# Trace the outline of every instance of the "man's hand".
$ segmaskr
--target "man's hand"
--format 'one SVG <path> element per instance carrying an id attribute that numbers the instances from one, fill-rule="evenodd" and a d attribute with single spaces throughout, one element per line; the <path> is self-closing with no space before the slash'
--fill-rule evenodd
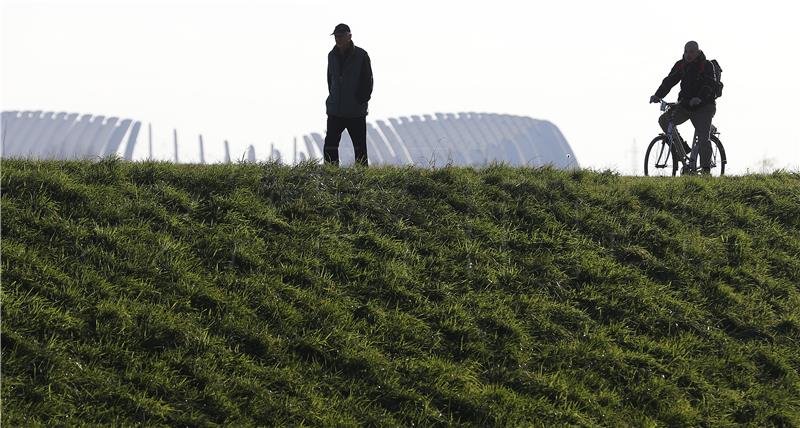
<path id="1" fill-rule="evenodd" d="M 661 100 L 658 96 L 654 95 L 650 97 L 650 103 L 657 103 L 661 101 Z"/>
<path id="2" fill-rule="evenodd" d="M 693 97 L 689 102 L 690 107 L 694 107 L 698 105 L 702 102 L 700 98 L 696 97 Z"/>

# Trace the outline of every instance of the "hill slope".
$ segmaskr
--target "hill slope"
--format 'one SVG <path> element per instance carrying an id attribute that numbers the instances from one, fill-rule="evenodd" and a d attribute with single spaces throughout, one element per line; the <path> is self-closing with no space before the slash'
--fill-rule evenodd
<path id="1" fill-rule="evenodd" d="M 2 425 L 89 423 L 196 425 L 481 425 L 639 425 L 800 424 L 800 178 L 797 174 L 701 179 L 624 178 L 605 173 L 506 168 L 425 170 L 387 168 L 330 170 L 316 166 L 238 165 L 194 166 L 107 160 L 98 163 L 2 161 Z"/>

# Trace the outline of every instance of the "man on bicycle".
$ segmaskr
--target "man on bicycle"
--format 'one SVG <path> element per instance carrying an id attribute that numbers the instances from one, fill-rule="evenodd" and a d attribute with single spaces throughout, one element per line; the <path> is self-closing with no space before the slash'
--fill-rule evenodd
<path id="1" fill-rule="evenodd" d="M 666 133 L 670 117 L 676 126 L 690 120 L 694 126 L 699 150 L 701 174 L 710 174 L 710 166 L 712 151 L 711 145 L 709 140 L 712 120 L 716 112 L 715 91 L 716 78 L 713 65 L 706 58 L 696 41 L 689 41 L 685 46 L 683 58 L 676 63 L 655 93 L 650 99 L 650 103 L 656 103 L 666 96 L 677 83 L 681 82 L 678 104 L 663 114 L 659 119 L 660 126 Z M 696 167 L 696 158 L 693 152 L 690 161 L 691 168 Z M 684 144 L 683 151 L 688 150 L 688 146 Z"/>

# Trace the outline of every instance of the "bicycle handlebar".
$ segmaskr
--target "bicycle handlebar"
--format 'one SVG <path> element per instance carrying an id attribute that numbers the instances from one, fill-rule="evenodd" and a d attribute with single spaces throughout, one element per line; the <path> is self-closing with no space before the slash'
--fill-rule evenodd
<path id="1" fill-rule="evenodd" d="M 677 102 L 668 102 L 663 99 L 659 99 L 660 105 L 660 110 L 662 111 L 666 111 L 668 107 L 670 107 L 674 106 L 678 104 Z"/>

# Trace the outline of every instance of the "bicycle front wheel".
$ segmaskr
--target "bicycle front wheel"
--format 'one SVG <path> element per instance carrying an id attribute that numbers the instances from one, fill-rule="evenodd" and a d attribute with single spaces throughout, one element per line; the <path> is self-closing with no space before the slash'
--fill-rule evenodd
<path id="1" fill-rule="evenodd" d="M 672 147 L 666 136 L 662 134 L 652 140 L 647 149 L 645 157 L 644 172 L 645 176 L 675 176 L 678 169 L 678 161 L 673 152 Z"/>

